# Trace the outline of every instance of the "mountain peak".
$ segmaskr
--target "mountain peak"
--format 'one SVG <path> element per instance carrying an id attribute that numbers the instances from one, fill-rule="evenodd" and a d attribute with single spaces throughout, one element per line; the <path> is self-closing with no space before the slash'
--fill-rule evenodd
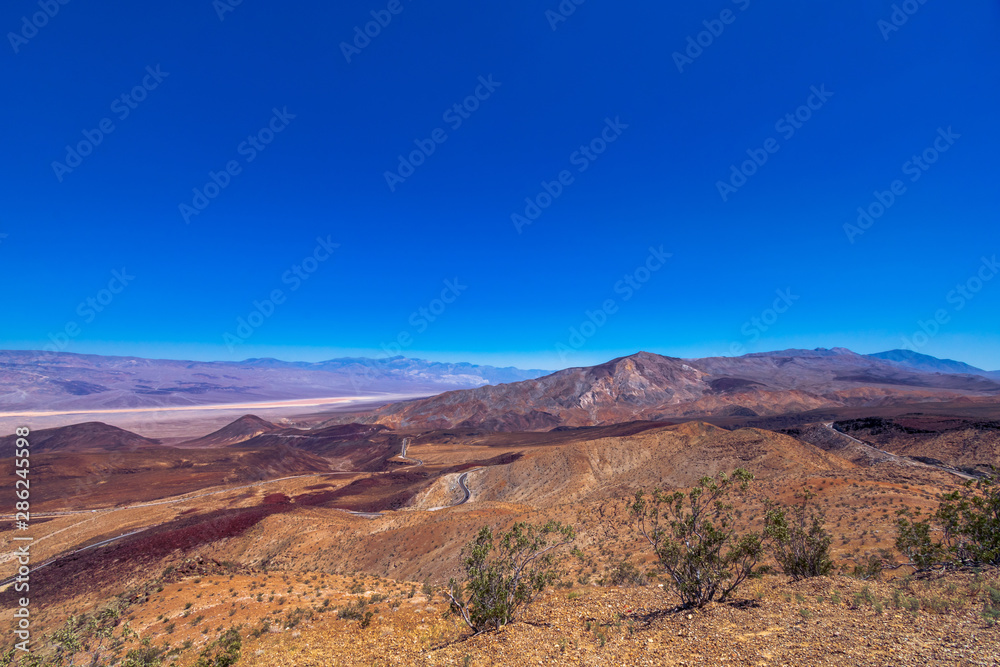
<path id="1" fill-rule="evenodd" d="M 684 360 L 679 358 L 645 351 L 639 351 L 632 354 L 614 359 L 605 363 L 615 363 L 627 360 L 641 361 L 655 363 L 684 363 Z"/>
<path id="2" fill-rule="evenodd" d="M 264 433 L 269 433 L 282 428 L 253 414 L 246 414 L 216 431 L 200 438 L 184 443 L 189 447 L 214 447 L 227 446 L 243 442 Z"/>
<path id="3" fill-rule="evenodd" d="M 946 400 L 958 394 L 1000 395 L 1000 384 L 985 377 L 951 374 L 929 373 L 858 354 L 846 348 L 810 350 L 789 350 L 732 357 L 682 359 L 641 351 L 590 367 L 569 368 L 531 381 L 453 391 L 435 397 L 383 407 L 360 420 L 400 427 L 452 428 L 457 426 L 501 430 L 547 429 L 556 426 L 585 426 L 635 420 L 665 420 L 692 416 L 767 415 L 852 405 L 863 388 L 864 401 Z"/>

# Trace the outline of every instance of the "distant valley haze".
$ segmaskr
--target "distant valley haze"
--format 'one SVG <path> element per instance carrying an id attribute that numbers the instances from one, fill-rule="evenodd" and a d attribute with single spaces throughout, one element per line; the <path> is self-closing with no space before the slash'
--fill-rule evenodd
<path id="1" fill-rule="evenodd" d="M 0 396 L 0 417 L 32 412 L 119 411 L 334 398 L 393 400 L 400 396 L 430 396 L 444 391 L 494 385 L 506 385 L 561 374 L 566 370 L 524 369 L 471 364 L 467 362 L 434 362 L 404 357 L 346 357 L 315 362 L 257 358 L 237 362 L 178 360 L 8 350 L 0 352 L 0 376 L 4 388 Z M 944 360 L 901 349 L 861 356 L 845 348 L 788 350 L 747 354 L 739 357 L 712 357 L 701 359 L 682 359 L 643 352 L 621 358 L 654 359 L 673 364 L 689 364 L 718 379 L 732 376 L 736 383 L 766 385 L 786 372 L 778 367 L 761 367 L 759 361 L 769 359 L 792 361 L 807 374 L 824 368 L 811 382 L 823 386 L 843 380 L 872 385 L 906 385 L 989 393 L 993 389 L 986 379 L 1000 381 L 1000 372 L 992 372 L 953 360 Z M 797 388 L 801 382 L 779 383 L 776 388 Z M 920 380 L 922 375 L 947 376 L 939 380 Z"/>

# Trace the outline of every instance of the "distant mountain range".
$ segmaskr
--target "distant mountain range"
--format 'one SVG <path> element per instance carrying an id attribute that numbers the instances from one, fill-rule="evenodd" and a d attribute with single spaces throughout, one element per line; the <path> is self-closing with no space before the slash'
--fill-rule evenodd
<path id="1" fill-rule="evenodd" d="M 0 412 L 93 410 L 240 403 L 260 401 L 348 396 L 377 398 L 386 394 L 431 395 L 447 390 L 529 379 L 550 373 L 544 370 L 526 370 L 460 363 L 444 363 L 397 357 L 378 359 L 344 358 L 318 362 L 286 362 L 273 359 L 250 359 L 240 362 L 202 362 L 27 351 L 0 351 Z"/>
<path id="2" fill-rule="evenodd" d="M 1000 400 L 1000 382 L 987 374 L 949 373 L 921 369 L 931 362 L 892 353 L 901 360 L 858 354 L 843 348 L 811 350 L 788 350 L 731 357 L 680 359 L 642 352 L 592 367 L 566 369 L 541 378 L 510 384 L 447 392 L 431 398 L 385 406 L 361 419 L 394 427 L 469 428 L 510 431 L 548 429 L 559 426 L 585 426 L 637 420 L 667 420 L 680 417 L 775 415 L 823 408 L 901 404 L 962 399 Z"/>
<path id="3" fill-rule="evenodd" d="M 862 356 L 844 348 L 809 350 L 787 350 L 732 357 L 682 359 L 641 352 L 591 367 L 571 368 L 526 380 L 445 391 L 427 398 L 387 404 L 367 413 L 339 414 L 309 430 L 275 423 L 248 414 L 205 436 L 171 444 L 168 448 L 282 451 L 288 447 L 353 465 L 378 466 L 384 457 L 399 452 L 403 436 L 387 429 L 471 429 L 494 432 L 575 430 L 579 427 L 661 422 L 704 417 L 747 417 L 781 415 L 824 409 L 896 406 L 948 401 L 1000 404 L 1000 381 L 967 364 L 899 351 Z M 96 397 L 139 400 L 181 394 L 191 401 L 228 395 L 219 388 L 221 378 L 242 391 L 273 399 L 278 391 L 292 392 L 295 382 L 318 378 L 305 386 L 309 392 L 345 388 L 343 369 L 363 366 L 368 360 L 335 360 L 308 365 L 260 359 L 234 363 L 155 361 L 135 358 L 64 355 L 33 367 L 29 353 L 5 353 L 0 372 L 15 378 L 36 376 L 35 401 L 49 396 L 36 388 L 56 388 L 80 400 Z M 164 449 L 163 442 L 96 421 L 34 431 L 33 450 L 48 453 L 122 452 L 138 455 Z M 461 381 L 483 383 L 490 377 L 514 377 L 542 372 L 458 364 L 440 364 L 397 358 L 375 378 L 377 387 L 422 387 L 429 392 L 455 381 L 455 369 L 462 370 Z M 0 438 L 0 452 L 12 451 L 15 436 Z M 940 369 L 974 370 L 979 372 L 946 373 Z M 205 392 L 189 391 L 204 384 Z"/>
<path id="4" fill-rule="evenodd" d="M 1000 371 L 986 371 L 962 362 L 946 359 L 941 359 L 931 356 L 907 350 L 896 349 L 886 352 L 871 354 L 866 356 L 893 362 L 905 367 L 923 371 L 957 374 L 973 374 L 1000 380 Z"/>
<path id="5" fill-rule="evenodd" d="M 386 407 L 378 416 L 387 423 L 484 424 L 507 428 L 537 428 L 567 424 L 584 425 L 622 418 L 657 418 L 687 414 L 753 413 L 768 414 L 862 400 L 883 401 L 907 392 L 912 398 L 942 392 L 989 395 L 1000 389 L 1000 372 L 988 372 L 963 363 L 902 350 L 862 356 L 843 348 L 808 350 L 792 350 L 687 360 L 641 353 L 589 368 L 558 371 L 427 361 L 399 356 L 384 359 L 342 358 L 318 362 L 290 362 L 266 358 L 232 362 L 204 362 L 25 351 L 0 351 L 0 412 L 98 410 L 238 403 L 347 396 L 383 399 L 388 395 L 436 396 L 417 403 Z"/>

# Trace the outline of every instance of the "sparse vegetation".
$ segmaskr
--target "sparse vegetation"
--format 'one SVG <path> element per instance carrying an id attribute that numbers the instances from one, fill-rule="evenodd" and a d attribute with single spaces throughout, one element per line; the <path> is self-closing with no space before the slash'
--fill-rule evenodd
<path id="1" fill-rule="evenodd" d="M 348 605 L 338 611 L 338 616 L 345 620 L 356 620 L 361 621 L 361 627 L 366 628 L 369 624 L 374 612 L 368 609 L 368 598 L 358 598 L 355 602 Z"/>
<path id="2" fill-rule="evenodd" d="M 872 580 L 876 580 L 881 577 L 884 567 L 882 559 L 873 555 L 869 555 L 866 560 L 861 563 L 855 565 L 852 570 L 852 576 L 863 581 Z"/>
<path id="3" fill-rule="evenodd" d="M 238 628 L 230 628 L 202 651 L 194 667 L 231 667 L 239 660 L 242 643 L 242 639 Z"/>
<path id="4" fill-rule="evenodd" d="M 996 587 L 990 585 L 986 591 L 987 597 L 983 604 L 983 610 L 982 614 L 989 627 L 992 627 L 1000 621 L 1000 584 Z"/>
<path id="5" fill-rule="evenodd" d="M 771 552 L 783 572 L 791 577 L 793 581 L 809 577 L 826 576 L 832 571 L 833 563 L 829 555 L 833 537 L 825 528 L 825 516 L 809 507 L 809 501 L 816 496 L 810 490 L 805 490 L 799 495 L 801 503 L 792 508 L 771 504 L 767 511 L 765 521 L 765 532 L 772 540 Z"/>
<path id="6" fill-rule="evenodd" d="M 721 472 L 717 477 L 703 477 L 691 491 L 668 493 L 655 489 L 649 498 L 641 491 L 637 493 L 631 511 L 640 532 L 653 549 L 675 590 L 680 596 L 683 608 L 700 607 L 715 599 L 724 601 L 748 579 L 760 576 L 766 569 L 757 565 L 765 554 L 765 535 L 753 532 L 737 535 L 733 507 L 725 501 L 733 492 L 746 492 L 753 475 L 744 469 L 737 469 L 730 475 Z"/>
<path id="7" fill-rule="evenodd" d="M 374 531 L 316 557 L 287 542 L 281 522 L 264 528 L 277 533 L 266 562 L 240 564 L 218 576 L 218 563 L 182 555 L 173 578 L 133 594 L 126 606 L 92 608 L 94 598 L 74 594 L 39 616 L 39 658 L 20 657 L 17 667 L 63 667 L 96 664 L 135 667 L 165 667 L 228 659 L 226 650 L 209 649 L 229 625 L 243 622 L 256 654 L 243 656 L 243 662 L 266 662 L 302 637 L 319 664 L 340 664 L 349 646 L 324 646 L 324 638 L 375 626 L 357 647 L 389 642 L 414 664 L 433 650 L 443 664 L 494 664 L 481 647 L 510 646 L 510 664 L 585 663 L 632 664 L 636 648 L 683 659 L 686 654 L 711 656 L 726 640 L 708 621 L 724 619 L 748 650 L 773 652 L 775 664 L 798 664 L 803 655 L 766 631 L 795 624 L 803 642 L 843 644 L 845 664 L 863 659 L 848 646 L 874 621 L 891 641 L 898 638 L 901 656 L 922 635 L 955 638 L 953 658 L 989 665 L 995 653 L 958 642 L 1000 622 L 1000 583 L 990 565 L 989 537 L 996 534 L 993 480 L 961 487 L 946 474 L 912 466 L 838 469 L 826 479 L 821 466 L 802 476 L 793 463 L 775 472 L 771 458 L 760 482 L 739 474 L 703 479 L 689 489 L 697 468 L 719 470 L 719 458 L 660 473 L 670 489 L 624 498 L 618 480 L 579 496 L 573 480 L 556 480 L 575 495 L 534 505 L 492 504 L 432 514 L 434 530 L 420 533 L 423 512 L 401 515 L 418 539 L 403 541 Z M 440 584 L 459 559 L 455 545 L 470 516 L 571 518 L 581 539 L 553 530 L 536 546 L 530 525 L 510 547 L 501 528 L 478 533 L 461 556 L 466 575 L 446 588 Z M 789 584 L 783 576 L 752 584 L 772 555 L 779 570 L 793 580 L 830 575 L 834 556 L 840 577 Z M 658 615 L 656 609 L 677 604 L 689 608 L 737 597 L 750 598 L 712 612 Z M 726 431 L 724 443 L 745 460 L 744 452 L 771 436 Z M 657 433 L 658 445 L 685 446 L 707 435 L 693 426 L 673 443 L 672 426 Z M 466 644 L 465 635 L 504 628 L 520 618 L 531 627 L 514 626 L 500 638 L 480 637 Z M 548 482 L 540 472 L 525 484 L 533 493 L 548 493 Z M 624 457 L 633 441 L 592 444 Z M 814 491 L 790 501 L 794 487 L 805 482 Z M 51 627 L 73 613 L 72 622 L 52 633 Z M 757 504 L 763 497 L 777 498 L 786 505 Z M 321 523 L 324 507 L 305 509 Z M 344 530 L 338 514 L 328 537 Z M 885 549 L 894 543 L 908 561 Z M 518 562 L 524 570 L 519 581 L 512 575 Z M 117 582 L 101 570 L 109 589 Z M 542 588 L 558 588 L 545 597 Z M 641 461 L 654 461 L 644 450 Z"/>
<path id="8" fill-rule="evenodd" d="M 128 651 L 120 667 L 157 667 L 162 664 L 162 658 L 166 652 L 166 647 L 156 647 L 152 645 L 151 639 L 147 637 L 142 642 L 140 647 Z"/>
<path id="9" fill-rule="evenodd" d="M 491 529 L 484 526 L 463 553 L 466 581 L 461 584 L 452 579 L 446 592 L 451 610 L 461 618 L 465 624 L 477 634 L 491 630 L 498 630 L 517 619 L 540 592 L 559 577 L 552 558 L 554 550 L 572 543 L 576 535 L 572 527 L 553 521 L 540 526 L 519 522 L 514 524 L 511 529 L 495 537 Z"/>
<path id="10" fill-rule="evenodd" d="M 896 546 L 918 570 L 927 570 L 939 565 L 977 564 L 1000 565 L 1000 485 L 994 476 L 965 483 L 961 489 L 939 496 L 939 507 L 929 517 L 907 509 L 898 511 Z M 936 527 L 943 539 L 935 541 L 931 535 Z"/>
<path id="11" fill-rule="evenodd" d="M 635 565 L 628 561 L 623 559 L 614 566 L 608 569 L 607 574 L 601 583 L 605 585 L 618 586 L 644 586 L 648 584 L 647 578 Z"/>

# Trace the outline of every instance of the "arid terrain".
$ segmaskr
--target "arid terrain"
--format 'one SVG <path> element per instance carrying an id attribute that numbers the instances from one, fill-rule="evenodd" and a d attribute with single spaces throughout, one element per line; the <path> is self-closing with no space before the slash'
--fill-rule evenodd
<path id="1" fill-rule="evenodd" d="M 914 370 L 838 353 L 831 356 L 882 374 L 883 386 L 860 389 L 842 376 L 820 393 L 831 357 L 752 357 L 740 378 L 720 360 L 711 370 L 648 354 L 501 387 L 476 388 L 354 415 L 312 413 L 272 421 L 250 413 L 217 428 L 174 423 L 166 439 L 93 421 L 31 432 L 31 596 L 33 645 L 39 656 L 55 659 L 55 638 L 82 631 L 81 615 L 96 613 L 119 640 L 85 640 L 72 664 L 87 664 L 94 651 L 106 651 L 99 664 L 121 664 L 130 651 L 159 647 L 161 664 L 192 665 L 224 644 L 232 627 L 242 639 L 238 665 L 676 665 L 886 664 L 991 665 L 1000 661 L 1000 630 L 981 615 L 990 587 L 1000 586 L 1000 572 L 987 568 L 915 575 L 895 546 L 897 510 L 934 509 L 938 496 L 987 473 L 998 459 L 999 400 L 989 378 Z M 790 504 L 807 487 L 831 534 L 834 575 L 794 582 L 778 573 L 748 583 L 733 601 L 677 612 L 678 599 L 630 516 L 629 505 L 637 489 L 688 489 L 702 477 L 738 468 L 754 473 L 749 493 L 736 501 L 742 529 L 759 529 L 764 499 Z M 448 610 L 442 587 L 462 573 L 462 549 L 483 525 L 503 529 L 516 521 L 567 522 L 576 528 L 576 541 L 559 555 L 560 576 L 519 621 L 499 632 L 473 636 Z M 19 596 L 11 584 L 17 570 L 10 514 L 0 534 L 1 623 L 10 625 Z M 0 438 L 0 473 L 13 479 L 15 436 Z M 886 566 L 881 578 L 856 575 L 874 556 Z M 767 395 L 799 398 L 764 411 Z M 523 411 L 535 400 L 548 417 Z M 484 392 L 506 396 L 512 403 L 484 398 Z M 707 413 L 684 416 L 700 405 Z"/>
<path id="2" fill-rule="evenodd" d="M 869 408 L 904 404 L 935 403 L 947 400 L 994 401 L 1000 393 L 1000 382 L 989 374 L 946 374 L 922 370 L 906 364 L 837 348 L 832 350 L 791 350 L 731 358 L 681 359 L 642 352 L 592 367 L 567 369 L 535 380 L 449 392 L 423 400 L 392 404 L 360 419 L 400 427 L 470 427 L 510 431 L 550 429 L 559 426 L 581 426 L 641 419 L 656 420 L 680 418 L 777 415 L 832 408 L 861 407 Z"/>
<path id="3" fill-rule="evenodd" d="M 510 382 L 544 375 L 546 371 L 434 362 L 399 357 L 334 359 L 321 362 L 285 362 L 274 359 L 250 359 L 240 362 L 197 362 L 30 351 L 0 351 L 0 418 L 25 413 L 115 411 L 236 404 L 342 397 L 382 399 L 385 395 L 431 395 L 447 389 L 473 387 L 493 382 Z"/>

